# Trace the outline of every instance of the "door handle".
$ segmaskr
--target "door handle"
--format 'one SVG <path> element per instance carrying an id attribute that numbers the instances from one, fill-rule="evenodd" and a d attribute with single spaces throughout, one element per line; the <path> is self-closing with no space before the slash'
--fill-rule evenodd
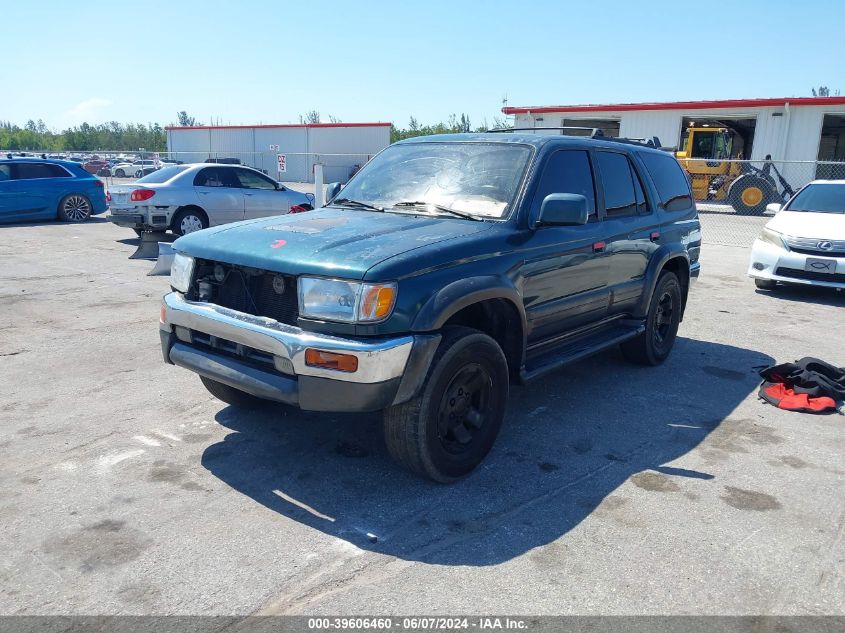
<path id="1" fill-rule="evenodd" d="M 209 192 L 199 191 L 201 192 L 197 192 L 201 195 L 209 195 L 210 192 Z"/>
<path id="2" fill-rule="evenodd" d="M 247 196 L 253 196 L 256 194 L 252 193 L 248 193 L 244 192 L 244 195 Z"/>

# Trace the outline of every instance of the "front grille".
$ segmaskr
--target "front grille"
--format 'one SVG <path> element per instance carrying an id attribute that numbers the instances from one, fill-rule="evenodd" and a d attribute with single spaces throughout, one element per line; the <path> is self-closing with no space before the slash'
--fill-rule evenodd
<path id="1" fill-rule="evenodd" d="M 196 300 L 199 296 L 199 281 L 205 281 L 211 285 L 212 291 L 209 301 L 218 305 L 249 314 L 266 317 L 288 325 L 296 325 L 298 314 L 297 282 L 296 277 L 205 260 L 197 260 L 194 280 L 189 298 Z M 284 280 L 285 290 L 280 295 L 274 288 L 274 280 L 279 276 Z M 214 277 L 214 269 L 216 265 L 222 266 L 224 273 L 224 281 L 218 283 Z"/>
<path id="2" fill-rule="evenodd" d="M 791 251 L 807 255 L 814 256 L 841 257 L 845 257 L 845 249 L 840 251 L 830 250 L 824 250 L 809 248 L 790 247 Z"/>
<path id="3" fill-rule="evenodd" d="M 801 238 L 789 236 L 784 236 L 783 240 L 790 250 L 806 254 L 814 255 L 841 256 L 837 254 L 845 253 L 845 240 L 825 240 L 821 238 Z M 824 242 L 829 242 L 830 246 L 828 250 L 821 249 L 818 245 Z"/>
<path id="4" fill-rule="evenodd" d="M 789 277 L 797 279 L 835 283 L 845 283 L 845 274 L 839 273 L 830 274 L 782 267 L 778 267 L 775 272 L 776 276 Z"/>

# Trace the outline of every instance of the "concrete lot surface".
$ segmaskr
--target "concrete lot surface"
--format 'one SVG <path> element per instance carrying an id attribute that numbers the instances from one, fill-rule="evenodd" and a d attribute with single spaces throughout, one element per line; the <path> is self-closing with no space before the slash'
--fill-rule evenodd
<path id="1" fill-rule="evenodd" d="M 613 350 L 524 387 L 514 387 L 504 428 L 491 455 L 477 472 L 458 484 L 439 487 L 404 473 L 389 460 L 381 436 L 379 415 L 313 415 L 279 407 L 248 415 L 211 398 L 193 374 L 162 363 L 157 332 L 159 297 L 168 290 L 168 279 L 146 277 L 150 262 L 126 259 L 134 249 L 134 234 L 100 219 L 84 225 L 43 224 L 0 227 L 0 558 L 0 614 L 352 614 L 356 613 L 683 614 L 845 614 L 845 440 L 845 418 L 782 412 L 757 400 L 757 367 L 810 355 L 845 365 L 845 294 L 801 289 L 762 294 L 745 276 L 747 249 L 705 245 L 702 278 L 694 288 L 675 351 L 658 369 L 630 366 Z"/>

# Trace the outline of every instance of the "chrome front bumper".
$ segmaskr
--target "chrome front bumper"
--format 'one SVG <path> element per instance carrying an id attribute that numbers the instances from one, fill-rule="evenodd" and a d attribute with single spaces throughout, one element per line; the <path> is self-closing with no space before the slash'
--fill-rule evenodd
<path id="1" fill-rule="evenodd" d="M 181 293 L 173 292 L 164 296 L 160 329 L 165 360 L 260 397 L 286 402 L 314 410 L 352 411 L 367 410 L 405 401 L 414 395 L 424 379 L 440 335 L 406 335 L 389 338 L 351 339 L 310 332 L 263 317 L 246 314 L 210 303 L 189 301 Z M 256 385 L 256 368 L 239 359 L 191 345 L 191 339 L 185 336 L 187 330 L 220 339 L 273 356 L 275 368 L 260 369 L 261 388 Z M 305 349 L 353 355 L 358 359 L 358 371 L 347 372 L 306 365 Z M 352 394 L 368 394 L 365 408 Z"/>

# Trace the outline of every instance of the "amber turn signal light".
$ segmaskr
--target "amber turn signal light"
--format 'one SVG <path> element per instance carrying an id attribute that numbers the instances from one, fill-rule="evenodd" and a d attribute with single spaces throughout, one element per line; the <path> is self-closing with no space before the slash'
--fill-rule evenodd
<path id="1" fill-rule="evenodd" d="M 307 366 L 317 367 L 350 373 L 357 371 L 358 365 L 358 358 L 352 355 L 340 354 L 308 348 L 305 353 L 305 361 Z"/>

